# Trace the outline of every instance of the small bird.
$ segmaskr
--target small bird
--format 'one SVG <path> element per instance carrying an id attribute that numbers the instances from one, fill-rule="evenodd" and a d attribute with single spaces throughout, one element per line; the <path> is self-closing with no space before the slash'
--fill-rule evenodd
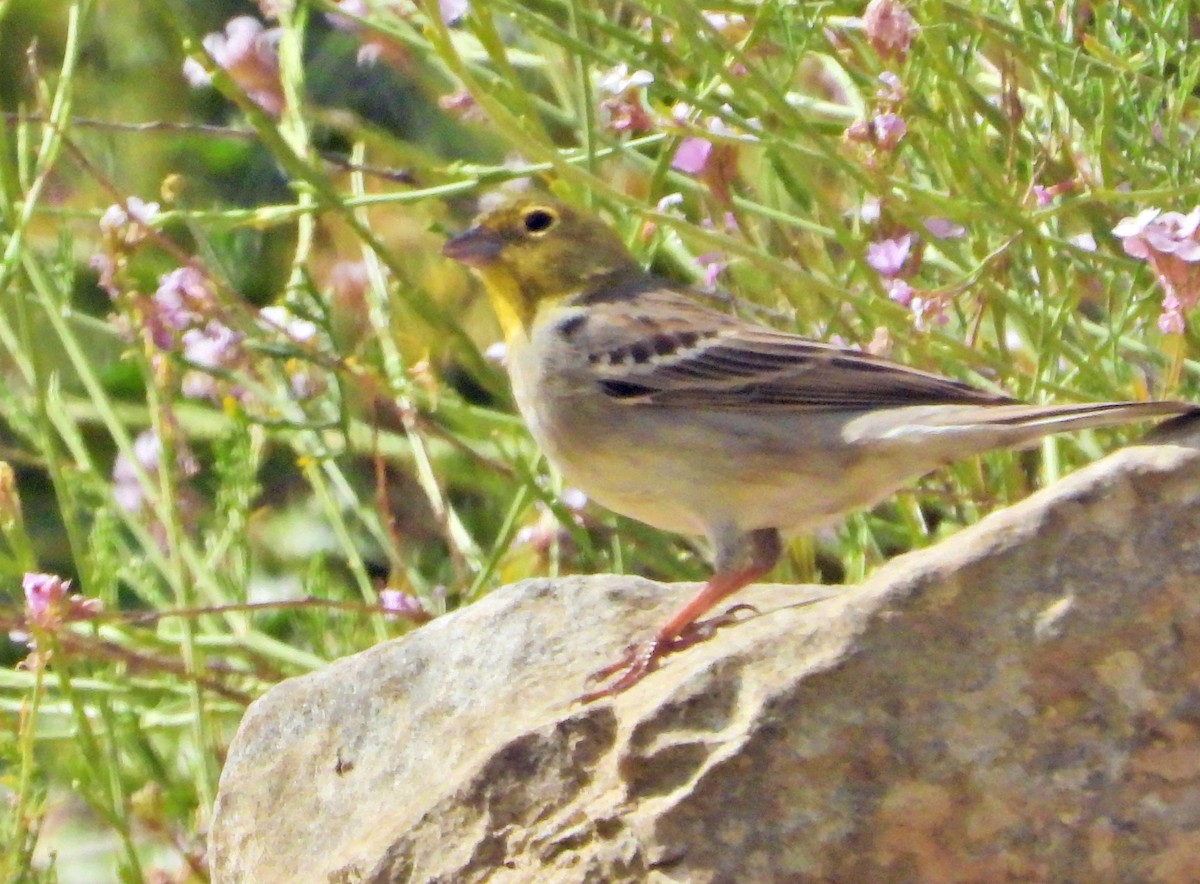
<path id="1" fill-rule="evenodd" d="M 703 588 L 646 640 L 632 645 L 620 660 L 592 675 L 594 681 L 612 681 L 580 697 L 584 702 L 624 691 L 652 671 L 663 656 L 711 635 L 711 625 L 696 621 L 715 605 L 770 572 L 782 550 L 781 532 L 803 532 L 880 501 L 902 485 L 940 466 L 992 449 L 1026 446 L 1048 434 L 1193 412 L 1191 403 L 1160 401 L 1036 405 L 857 351 L 758 326 L 701 303 L 696 291 L 643 270 L 616 233 L 599 219 L 554 199 L 525 196 L 486 212 L 466 231 L 445 243 L 443 255 L 469 266 L 483 281 L 507 342 L 507 366 L 518 408 L 537 443 L 568 481 L 608 508 L 664 530 L 707 537 L 713 552 L 714 572 Z"/>

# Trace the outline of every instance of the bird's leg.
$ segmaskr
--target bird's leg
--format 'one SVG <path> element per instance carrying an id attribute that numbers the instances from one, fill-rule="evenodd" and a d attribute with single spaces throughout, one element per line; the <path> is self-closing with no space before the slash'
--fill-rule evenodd
<path id="1" fill-rule="evenodd" d="M 719 532 L 715 560 L 715 572 L 702 589 L 668 619 L 650 639 L 633 644 L 619 660 L 593 674 L 588 681 L 601 681 L 619 673 L 618 677 L 606 686 L 586 693 L 578 699 L 584 703 L 623 692 L 655 669 L 663 656 L 686 648 L 709 637 L 725 620 L 724 616 L 699 623 L 697 619 L 721 601 L 767 574 L 778 560 L 783 545 L 776 529 L 760 529 L 747 534 L 733 535 L 733 540 L 723 542 Z"/>

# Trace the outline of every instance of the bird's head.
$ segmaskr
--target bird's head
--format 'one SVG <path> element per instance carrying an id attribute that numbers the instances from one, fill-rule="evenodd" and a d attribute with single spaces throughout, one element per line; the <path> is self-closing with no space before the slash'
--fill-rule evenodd
<path id="1" fill-rule="evenodd" d="M 446 242 L 442 254 L 469 266 L 482 278 L 496 310 L 506 337 L 511 341 L 514 335 L 528 329 L 541 303 L 561 300 L 596 285 L 602 278 L 639 270 L 636 262 L 615 231 L 599 219 L 556 200 L 542 197 L 521 197 L 481 214 L 470 229 Z"/>

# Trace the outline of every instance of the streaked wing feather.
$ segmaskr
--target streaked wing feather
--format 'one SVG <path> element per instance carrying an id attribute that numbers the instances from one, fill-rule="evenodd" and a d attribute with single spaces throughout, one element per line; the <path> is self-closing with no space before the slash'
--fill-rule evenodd
<path id="1" fill-rule="evenodd" d="M 875 356 L 752 325 L 703 306 L 683 294 L 665 286 L 641 292 L 640 305 L 591 299 L 588 326 L 575 342 L 584 347 L 599 384 L 612 397 L 625 403 L 706 408 L 751 408 L 799 410 L 864 409 L 892 406 L 934 404 L 1001 404 L 1015 401 L 1008 397 L 937 375 L 906 367 Z"/>

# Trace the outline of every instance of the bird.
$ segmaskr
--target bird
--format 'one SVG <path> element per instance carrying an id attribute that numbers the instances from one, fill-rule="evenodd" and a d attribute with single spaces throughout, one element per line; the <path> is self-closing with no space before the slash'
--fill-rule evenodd
<path id="1" fill-rule="evenodd" d="M 596 216 L 557 199 L 533 194 L 508 200 L 478 216 L 470 228 L 445 242 L 442 255 L 465 265 L 481 279 L 505 338 L 508 371 L 516 405 L 537 444 L 564 478 L 604 507 L 668 532 L 705 537 L 712 550 L 712 574 L 703 587 L 644 640 L 634 642 L 619 659 L 592 675 L 582 703 L 625 692 L 658 667 L 662 658 L 708 637 L 718 619 L 700 621 L 714 606 L 769 573 L 781 555 L 784 534 L 810 532 L 852 511 L 870 507 L 927 472 L 987 450 L 1027 447 L 1049 434 L 1197 412 L 1191 403 L 1165 400 L 1035 404 L 867 353 L 751 323 L 705 301 L 700 291 L 645 270 L 612 227 Z"/>

